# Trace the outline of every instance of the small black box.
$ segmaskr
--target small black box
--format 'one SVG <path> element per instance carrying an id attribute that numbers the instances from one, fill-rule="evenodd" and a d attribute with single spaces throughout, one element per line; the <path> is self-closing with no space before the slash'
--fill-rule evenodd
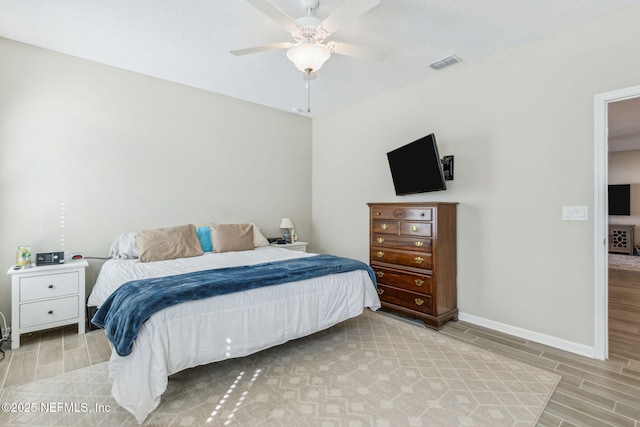
<path id="1" fill-rule="evenodd" d="M 50 252 L 46 253 L 36 253 L 36 266 L 46 265 L 61 264 L 65 262 L 64 252 Z"/>

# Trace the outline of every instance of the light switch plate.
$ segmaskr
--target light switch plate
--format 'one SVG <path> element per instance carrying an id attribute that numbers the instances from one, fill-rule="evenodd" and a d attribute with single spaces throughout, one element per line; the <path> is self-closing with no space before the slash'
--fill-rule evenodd
<path id="1" fill-rule="evenodd" d="M 566 221 L 588 221 L 588 206 L 564 206 L 562 209 L 562 219 Z"/>

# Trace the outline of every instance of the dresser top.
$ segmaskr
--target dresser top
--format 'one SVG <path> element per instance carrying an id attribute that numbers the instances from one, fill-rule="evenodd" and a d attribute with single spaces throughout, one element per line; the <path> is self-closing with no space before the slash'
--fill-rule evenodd
<path id="1" fill-rule="evenodd" d="M 460 203 L 456 202 L 446 202 L 430 201 L 428 202 L 370 202 L 366 204 L 369 206 L 417 206 L 428 206 L 449 205 L 456 205 Z"/>

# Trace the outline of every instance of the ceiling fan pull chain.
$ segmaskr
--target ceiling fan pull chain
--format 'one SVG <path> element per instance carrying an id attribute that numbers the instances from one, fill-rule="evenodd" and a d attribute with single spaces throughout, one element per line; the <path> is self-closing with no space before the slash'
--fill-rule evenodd
<path id="1" fill-rule="evenodd" d="M 310 83 L 311 79 L 310 78 L 311 70 L 309 69 L 308 68 L 306 73 L 307 77 L 306 81 L 307 93 L 307 99 L 308 97 L 307 104 L 307 112 L 310 113 Z"/>

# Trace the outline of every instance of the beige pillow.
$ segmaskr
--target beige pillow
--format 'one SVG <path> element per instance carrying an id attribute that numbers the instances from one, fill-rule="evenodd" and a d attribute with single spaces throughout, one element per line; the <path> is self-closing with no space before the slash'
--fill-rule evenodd
<path id="1" fill-rule="evenodd" d="M 253 236 L 253 228 L 252 224 L 215 224 L 210 226 L 211 228 L 211 239 L 213 248 L 213 252 L 221 253 L 222 252 L 237 251 L 250 250 L 254 249 Z"/>
<path id="2" fill-rule="evenodd" d="M 144 262 L 160 261 L 165 260 L 198 256 L 203 255 L 203 251 L 197 234 L 194 225 L 190 224 L 182 226 L 145 230 L 137 233 L 136 238 L 136 243 L 139 255 L 139 261 Z"/>

